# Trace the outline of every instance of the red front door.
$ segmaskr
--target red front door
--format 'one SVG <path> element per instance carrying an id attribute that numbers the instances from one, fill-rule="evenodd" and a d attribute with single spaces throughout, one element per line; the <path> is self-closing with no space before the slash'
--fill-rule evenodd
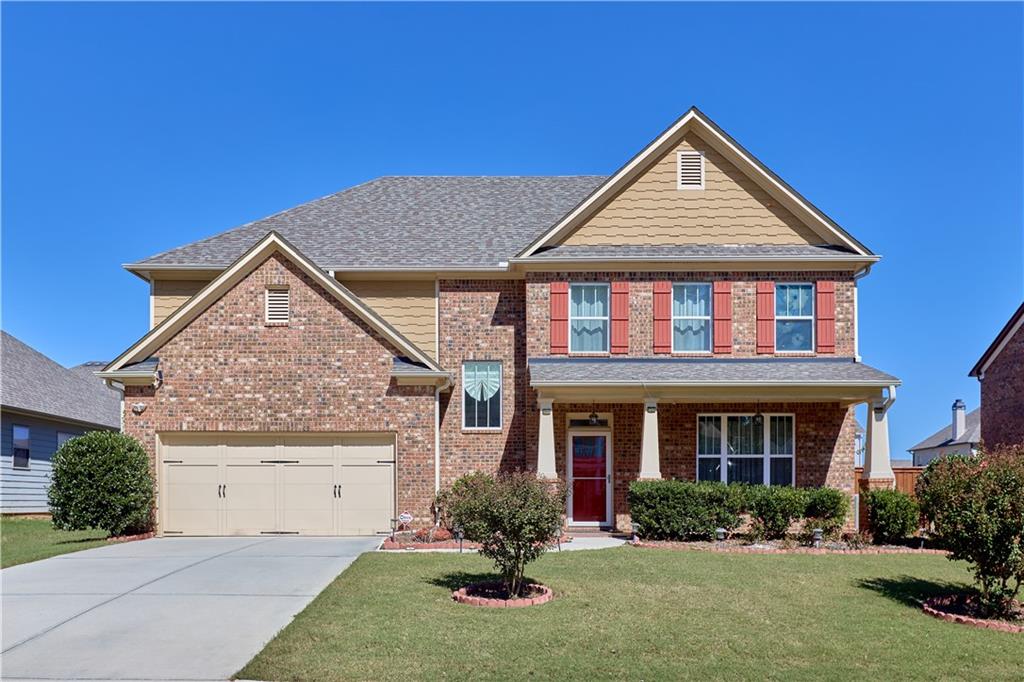
<path id="1" fill-rule="evenodd" d="M 571 489 L 572 495 L 571 510 L 573 523 L 587 523 L 602 524 L 607 523 L 608 481 L 608 439 L 606 435 L 581 435 L 571 435 Z"/>

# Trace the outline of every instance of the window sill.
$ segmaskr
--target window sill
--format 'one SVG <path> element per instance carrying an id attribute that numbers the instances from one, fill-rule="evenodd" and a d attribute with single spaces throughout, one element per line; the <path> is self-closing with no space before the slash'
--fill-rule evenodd
<path id="1" fill-rule="evenodd" d="M 587 352 L 571 351 L 567 354 L 572 357 L 610 357 L 611 353 L 607 351 Z"/>
<path id="2" fill-rule="evenodd" d="M 462 427 L 460 432 L 468 434 L 486 434 L 503 433 L 503 427 L 484 427 L 474 428 Z"/>
<path id="3" fill-rule="evenodd" d="M 671 355 L 681 357 L 710 357 L 716 354 L 711 351 L 672 351 Z M 720 353 L 717 355 L 725 355 Z"/>
<path id="4" fill-rule="evenodd" d="M 290 323 L 286 322 L 265 322 L 264 327 L 286 327 L 290 326 Z"/>

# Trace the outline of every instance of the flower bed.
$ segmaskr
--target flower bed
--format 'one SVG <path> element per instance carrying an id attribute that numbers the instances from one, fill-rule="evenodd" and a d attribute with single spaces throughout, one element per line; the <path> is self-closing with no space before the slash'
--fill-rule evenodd
<path id="1" fill-rule="evenodd" d="M 135 541 L 149 539 L 155 537 L 155 532 L 148 532 L 146 533 L 130 535 L 111 536 L 105 540 L 109 543 L 119 543 Z"/>
<path id="2" fill-rule="evenodd" d="M 554 599 L 553 591 L 546 586 L 535 583 L 529 584 L 527 588 L 529 596 L 519 597 L 510 599 L 504 585 L 499 582 L 476 583 L 453 591 L 452 596 L 453 600 L 459 603 L 468 605 L 495 608 L 516 608 L 542 604 Z"/>
<path id="3" fill-rule="evenodd" d="M 932 598 L 925 601 L 922 607 L 925 613 L 941 620 L 969 625 L 976 627 L 1012 633 L 1024 633 L 1024 606 L 1015 601 L 1017 619 L 1021 624 L 1015 624 L 1011 621 L 987 619 L 974 617 L 970 614 L 976 612 L 977 605 L 972 598 L 961 595 L 952 595 L 948 596 Z"/>
<path id="4" fill-rule="evenodd" d="M 839 541 L 823 543 L 817 548 L 776 541 L 752 544 L 737 540 L 728 540 L 720 542 L 696 541 L 691 542 L 669 541 L 650 541 L 642 540 L 631 544 L 636 547 L 728 553 L 769 554 L 844 554 L 859 555 L 882 554 L 929 554 L 946 555 L 945 550 L 927 548 L 919 549 L 901 546 L 858 546 Z"/>
<path id="5" fill-rule="evenodd" d="M 460 549 L 459 540 L 447 539 L 451 536 L 440 535 L 443 539 L 430 539 L 418 534 L 401 533 L 395 535 L 394 539 L 387 537 L 381 545 L 381 550 L 429 550 Z M 461 548 L 464 550 L 475 551 L 481 547 L 479 543 L 463 540 Z M 563 535 L 558 542 L 564 544 L 571 542 L 571 536 Z"/>

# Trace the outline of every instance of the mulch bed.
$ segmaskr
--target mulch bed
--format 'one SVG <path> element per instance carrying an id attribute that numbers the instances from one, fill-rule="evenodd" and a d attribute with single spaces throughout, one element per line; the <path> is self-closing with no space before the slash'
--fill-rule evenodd
<path id="1" fill-rule="evenodd" d="M 152 532 L 132 535 L 112 536 L 105 539 L 109 543 L 119 543 L 135 541 L 149 539 L 155 537 L 155 533 Z"/>
<path id="2" fill-rule="evenodd" d="M 633 547 L 728 553 L 763 554 L 836 554 L 859 555 L 896 554 L 927 554 L 946 555 L 946 550 L 926 548 L 922 549 L 892 545 L 863 547 L 850 545 L 844 542 L 825 542 L 818 548 L 782 543 L 777 541 L 752 544 L 743 540 L 734 539 L 721 542 L 699 541 L 684 542 L 680 541 L 657 541 L 643 540 L 632 543 Z"/>
<path id="3" fill-rule="evenodd" d="M 382 550 L 423 550 L 456 549 L 460 548 L 458 540 L 445 540 L 441 541 L 427 542 L 401 536 L 397 536 L 393 541 L 390 537 L 385 539 L 381 547 Z M 481 547 L 478 543 L 467 541 L 463 541 L 462 546 L 462 550 L 475 551 Z M 561 544 L 565 544 L 572 541 L 571 536 L 563 535 L 560 539 Z"/>
<path id="4" fill-rule="evenodd" d="M 532 583 L 527 586 L 526 591 L 527 596 L 510 599 L 504 584 L 499 582 L 487 582 L 468 585 L 452 592 L 452 599 L 459 603 L 468 605 L 495 608 L 517 608 L 542 604 L 552 600 L 554 596 L 552 589 L 538 583 Z"/>
<path id="5" fill-rule="evenodd" d="M 1013 620 L 1002 620 L 988 619 L 980 617 L 978 604 L 974 597 L 966 595 L 951 595 L 942 597 L 937 597 L 926 600 L 922 607 L 925 613 L 941 620 L 969 625 L 975 627 L 1013 633 L 1024 633 L 1024 604 L 1015 601 L 1015 616 Z"/>

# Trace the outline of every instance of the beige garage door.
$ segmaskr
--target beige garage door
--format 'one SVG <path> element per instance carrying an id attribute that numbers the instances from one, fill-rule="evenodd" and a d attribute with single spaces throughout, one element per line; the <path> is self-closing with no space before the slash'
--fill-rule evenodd
<path id="1" fill-rule="evenodd" d="M 162 532 L 179 535 L 257 535 L 280 534 L 326 535 L 367 535 L 388 532 L 395 513 L 395 456 L 393 435 L 309 434 L 294 435 L 194 433 L 162 435 L 159 502 Z"/>

